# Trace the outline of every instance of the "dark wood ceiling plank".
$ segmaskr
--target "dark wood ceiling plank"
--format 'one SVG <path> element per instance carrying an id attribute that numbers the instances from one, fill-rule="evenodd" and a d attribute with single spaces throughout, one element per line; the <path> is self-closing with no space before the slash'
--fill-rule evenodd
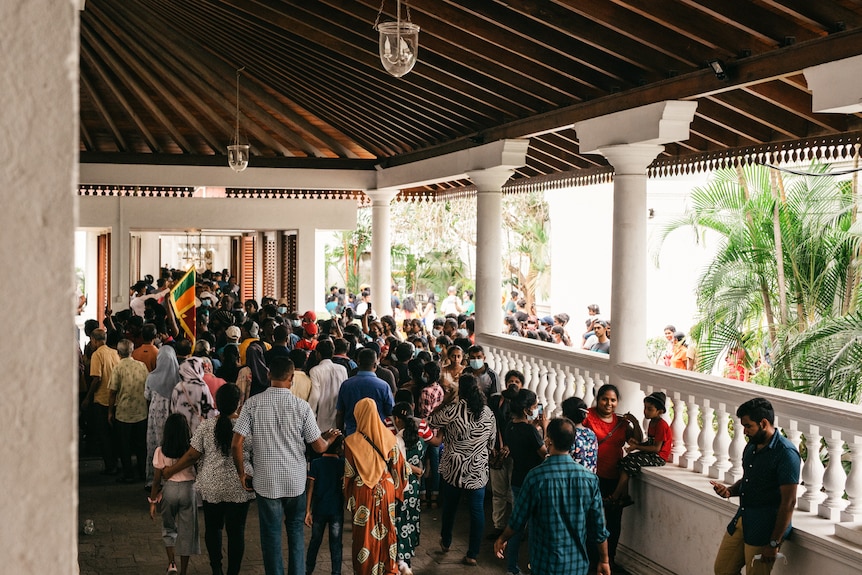
<path id="1" fill-rule="evenodd" d="M 247 65 L 244 75 L 257 84 L 265 83 L 268 79 L 271 83 L 275 77 L 283 76 L 284 71 L 276 68 L 267 54 L 258 53 L 258 47 L 250 44 L 243 52 L 243 63 Z M 182 14 L 183 24 L 190 24 L 192 28 L 203 26 L 206 22 L 202 15 L 191 14 Z M 222 45 L 231 39 L 222 36 L 218 29 L 213 29 L 206 34 L 207 39 Z M 378 147 L 368 147 L 372 138 L 369 138 L 364 145 L 365 149 L 370 149 L 377 155 L 390 155 L 398 152 L 392 148 L 388 150 Z M 212 57 L 215 62 L 222 55 L 207 46 L 203 47 Z M 261 109 L 259 116 L 267 116 L 270 114 Z M 276 135 L 284 131 L 284 126 L 276 130 Z M 193 34 L 193 30 L 188 30 L 187 35 Z M 335 102 L 337 98 L 324 100 Z M 196 47 L 196 53 L 202 51 Z M 259 77 L 262 73 L 266 77 Z M 200 21 L 195 20 L 199 17 Z"/>
<path id="2" fill-rule="evenodd" d="M 539 140 L 531 139 L 528 155 L 536 158 L 546 165 L 552 168 L 548 173 L 571 170 L 574 167 L 579 166 L 575 154 L 561 154 L 545 145 Z"/>
<path id="3" fill-rule="evenodd" d="M 174 94 L 174 89 L 164 84 L 156 74 L 164 75 L 163 70 L 151 71 L 129 53 L 126 47 L 132 43 L 126 38 L 117 38 L 105 28 L 97 18 L 91 16 L 86 23 L 82 22 L 81 27 L 85 38 L 94 44 L 97 37 L 104 45 L 103 53 L 115 55 L 124 64 L 128 71 L 121 76 L 128 87 L 134 91 L 140 97 L 146 97 L 152 103 L 154 108 L 159 108 L 158 113 L 166 124 L 166 128 L 170 131 L 184 151 L 192 151 L 193 147 L 150 97 L 143 83 L 155 90 L 175 112 L 188 123 L 211 149 L 216 150 L 218 141 L 211 133 Z M 137 75 L 141 82 L 133 78 L 132 74 Z"/>
<path id="4" fill-rule="evenodd" d="M 82 145 L 82 151 L 89 152 L 94 150 L 94 143 L 84 122 L 80 120 L 79 125 L 79 130 L 81 135 Z"/>
<path id="5" fill-rule="evenodd" d="M 80 47 L 80 56 L 99 78 L 102 83 L 107 86 L 113 97 L 118 101 L 125 112 L 132 120 L 144 139 L 151 152 L 156 153 L 162 152 L 158 143 L 147 126 L 144 120 L 130 103 L 113 81 L 108 73 L 103 68 L 98 60 L 93 55 L 88 45 L 82 43 Z"/>
<path id="6" fill-rule="evenodd" d="M 692 40 L 708 45 L 718 52 L 735 55 L 742 49 L 750 49 L 754 55 L 769 51 L 778 46 L 777 40 L 767 41 L 714 18 L 701 10 L 674 0 L 663 0 L 659 2 L 652 0 L 610 0 L 618 5 L 650 19 L 676 33 L 686 36 Z"/>
<path id="7" fill-rule="evenodd" d="M 449 40 L 443 32 L 438 36 L 433 33 L 435 26 L 431 20 L 432 31 L 421 34 L 419 58 L 426 63 L 434 57 L 445 61 L 444 66 L 464 77 L 474 77 L 478 85 L 492 85 L 497 81 L 512 94 L 519 94 L 518 100 L 526 103 L 533 110 L 545 109 L 573 101 L 567 94 L 564 80 L 555 74 L 559 82 L 565 86 L 561 89 L 556 88 L 550 76 L 540 70 L 535 70 L 537 78 L 522 73 L 517 64 L 512 62 L 519 59 L 510 55 L 506 57 L 499 51 L 490 46 L 485 47 L 490 53 L 486 55 L 471 48 L 479 38 L 470 38 L 464 33 L 451 28 L 447 32 L 460 38 L 462 45 L 458 45 L 456 39 Z M 345 11 L 328 9 L 325 14 L 318 14 L 325 9 L 317 7 L 319 3 L 311 3 L 301 0 L 300 4 L 307 14 L 328 24 L 340 26 L 344 34 L 355 33 L 358 25 L 363 29 L 373 22 L 374 9 L 369 10 L 370 15 L 368 19 L 357 18 Z M 257 4 L 275 5 L 277 0 L 249 0 Z M 372 33 L 374 53 L 377 54 L 377 32 Z M 303 21 L 315 26 L 315 20 L 305 16 Z M 591 88 L 579 82 L 576 86 L 581 90 Z M 521 67 L 528 67 L 527 63 L 521 60 Z M 576 84 L 568 82 L 573 91 Z M 318 28 L 324 24 L 316 24 Z M 297 14 L 291 13 L 292 18 Z M 340 5 L 333 3 L 333 7 Z"/>
<path id="8" fill-rule="evenodd" d="M 609 64 L 603 68 L 600 64 L 584 65 L 585 55 L 580 54 L 578 59 L 573 58 L 577 50 L 566 51 L 563 46 L 551 51 L 546 43 L 536 41 L 543 36 L 513 35 L 510 31 L 471 12 L 436 0 L 412 0 L 410 4 L 416 24 L 422 22 L 422 37 L 426 34 L 435 35 L 456 45 L 460 45 L 486 58 L 502 62 L 522 74 L 529 69 L 525 76 L 553 84 L 570 94 L 580 93 L 589 98 L 596 97 L 608 91 L 610 86 L 629 81 L 636 73 L 634 69 L 629 70 L 628 78 L 613 75 L 608 71 L 614 63 L 607 53 L 602 53 L 571 38 L 566 45 L 581 44 L 577 48 L 588 50 L 593 57 L 600 56 Z M 521 18 L 520 28 L 538 28 L 528 19 Z M 363 0 L 364 4 L 375 5 L 374 0 Z M 560 82 L 560 76 L 564 78 L 569 82 Z M 542 31 L 546 34 L 550 31 L 546 29 Z"/>
<path id="9" fill-rule="evenodd" d="M 804 26 L 796 19 L 789 18 L 784 14 L 775 12 L 753 2 L 736 2 L 724 0 L 678 0 L 694 9 L 699 10 L 728 26 L 737 28 L 759 39 L 763 43 L 770 44 L 783 41 L 786 36 L 794 36 L 797 41 L 805 41 L 824 36 L 825 32 L 820 27 Z"/>
<path id="10" fill-rule="evenodd" d="M 794 86 L 780 81 L 773 81 L 746 87 L 744 90 L 776 106 L 801 116 L 823 128 L 833 132 L 847 131 L 847 121 L 842 115 L 834 114 L 820 114 L 812 112 L 812 102 L 811 95 L 806 91 L 798 86 Z"/>
<path id="11" fill-rule="evenodd" d="M 695 99 L 732 90 L 797 73 L 804 68 L 857 55 L 862 37 L 862 29 L 852 29 L 822 38 L 789 46 L 773 53 L 750 57 L 738 62 L 734 75 L 728 81 L 718 82 L 710 70 L 701 70 L 621 93 L 522 119 L 500 124 L 494 128 L 481 131 L 446 143 L 445 147 L 448 151 L 471 146 L 472 139 L 479 137 L 487 141 L 518 137 L 554 130 L 561 126 L 569 126 L 576 122 L 665 100 Z M 434 155 L 434 148 L 429 148 L 418 154 L 411 154 L 392 160 L 390 164 L 411 162 L 421 156 Z"/>
<path id="12" fill-rule="evenodd" d="M 136 80 L 132 76 L 119 59 L 120 55 L 124 54 L 124 49 L 116 50 L 115 46 L 105 45 L 98 41 L 99 35 L 90 31 L 91 20 L 81 18 L 81 29 L 82 39 L 88 43 L 110 67 L 113 72 L 121 79 L 125 86 L 129 89 L 148 111 L 171 135 L 178 146 L 185 153 L 192 152 L 192 147 L 177 129 L 172 122 L 161 109 L 160 105 L 155 102 L 147 93 L 143 86 Z"/>
<path id="13" fill-rule="evenodd" d="M 596 162 L 591 161 L 580 155 L 575 152 L 576 148 L 566 148 L 559 145 L 559 140 L 554 141 L 554 139 L 549 137 L 554 134 L 548 134 L 530 139 L 530 148 L 548 156 L 558 158 L 570 167 L 583 168 L 588 168 L 597 165 Z M 559 171 L 567 171 L 562 169 Z"/>
<path id="14" fill-rule="evenodd" d="M 697 115 L 736 134 L 760 144 L 772 141 L 775 134 L 772 128 L 752 120 L 748 117 L 717 102 L 705 98 L 698 101 Z"/>
<path id="15" fill-rule="evenodd" d="M 817 129 L 805 118 L 776 106 L 742 90 L 732 92 L 709 97 L 709 99 L 729 108 L 753 120 L 768 126 L 773 130 L 792 139 L 797 139 L 820 134 L 821 130 Z"/>
<path id="16" fill-rule="evenodd" d="M 685 64 L 684 59 L 655 50 L 647 50 L 644 44 L 615 30 L 602 26 L 578 13 L 547 2 L 512 0 L 503 5 L 483 0 L 445 0 L 447 4 L 452 4 L 502 28 L 509 34 L 526 42 L 534 42 L 578 61 L 584 66 L 595 68 L 619 82 L 635 82 L 642 78 L 652 80 L 663 78 L 669 69 L 678 69 Z"/>
<path id="17" fill-rule="evenodd" d="M 759 143 L 749 138 L 746 138 L 719 125 L 714 123 L 709 119 L 697 114 L 691 125 L 691 133 L 697 135 L 703 139 L 716 145 L 723 148 L 751 145 Z"/>
<path id="18" fill-rule="evenodd" d="M 391 100 L 394 95 L 402 94 L 406 96 L 405 100 L 410 97 L 403 86 L 404 80 L 399 80 L 383 75 L 387 82 L 393 82 L 389 86 L 384 82 L 381 88 L 379 59 L 375 66 L 375 76 L 344 68 L 340 61 L 332 64 L 346 80 L 342 81 L 333 75 L 322 73 L 310 73 L 304 75 L 319 80 L 339 81 L 333 83 L 338 86 L 351 84 L 351 76 L 364 77 L 363 85 L 356 88 L 357 92 L 353 94 L 346 94 L 339 99 L 354 102 L 361 101 L 360 97 L 378 106 Z M 295 53 L 301 55 L 304 48 L 300 45 L 285 51 L 285 60 Z M 456 104 L 450 101 L 445 109 L 449 111 L 450 118 L 462 104 Z M 294 67 L 298 76 L 302 76 L 302 66 L 307 66 L 307 63 L 298 62 Z M 411 103 L 411 107 L 417 111 L 412 115 L 420 119 L 423 115 L 423 110 Z M 383 108 L 374 112 L 375 116 L 385 117 L 390 111 Z M 441 126 L 446 125 L 441 111 L 439 122 Z M 295 44 L 295 38 L 285 37 L 286 42 Z M 287 93 L 296 100 L 295 93 L 303 90 L 294 90 L 294 94 Z M 318 98 L 318 102 L 324 101 L 328 98 Z M 315 66 L 319 66 L 319 62 L 315 59 Z M 417 132 L 415 125 L 411 132 Z M 375 92 L 379 92 L 379 96 L 375 97 Z M 293 84 L 289 87 L 293 90 Z"/>
<path id="19" fill-rule="evenodd" d="M 115 143 L 119 152 L 125 152 L 129 149 L 122 134 L 118 128 L 114 120 L 112 115 L 98 94 L 94 89 L 86 74 L 80 73 L 80 83 L 88 98 L 93 104 L 100 115 L 103 121 L 108 127 Z"/>
<path id="20" fill-rule="evenodd" d="M 555 0 L 555 2 L 580 15 L 620 34 L 626 35 L 650 49 L 681 61 L 679 66 L 664 71 L 677 69 L 682 72 L 701 66 L 704 62 L 713 57 L 729 57 L 735 53 L 728 52 L 718 53 L 715 48 L 701 41 L 667 28 L 654 20 L 605 0 Z"/>
<path id="21" fill-rule="evenodd" d="M 784 13 L 814 25 L 822 26 L 827 31 L 835 30 L 834 25 L 839 22 L 843 22 L 848 28 L 854 28 L 862 25 L 862 11 L 858 8 L 854 11 L 843 7 L 837 2 L 818 0 L 756 0 L 777 12 Z"/>
<path id="22" fill-rule="evenodd" d="M 475 100 L 481 92 L 481 100 L 494 99 L 508 103 L 502 109 L 516 116 L 533 113 L 542 106 L 541 99 L 533 97 L 522 92 L 519 100 L 508 96 L 508 87 L 504 81 L 486 74 L 481 74 L 458 62 L 445 59 L 433 53 L 421 55 L 419 62 L 407 81 L 415 84 L 419 78 L 425 78 L 438 86 L 444 85 L 453 89 L 461 89 L 465 96 Z M 365 67 L 381 68 L 377 54 L 377 42 L 369 43 L 369 37 L 363 37 L 364 42 L 348 43 L 345 38 L 355 39 L 356 34 L 344 31 L 339 36 L 331 35 L 323 26 L 328 25 L 324 17 L 314 25 L 284 12 L 284 4 L 292 4 L 295 10 L 303 10 L 308 2 L 280 2 L 277 8 L 246 0 L 218 0 L 223 4 L 228 5 L 241 12 L 251 14 L 311 43 L 323 46 L 342 55 L 345 59 L 358 61 Z"/>
<path id="23" fill-rule="evenodd" d="M 176 41 L 187 43 L 187 36 L 176 32 L 168 22 L 162 22 L 160 28 L 173 33 L 163 33 L 156 46 L 149 43 L 146 36 L 136 36 L 134 45 L 147 46 L 140 54 L 146 60 L 149 53 L 158 54 L 166 63 L 166 70 L 173 68 L 172 78 L 175 82 L 188 82 L 189 86 L 184 88 L 187 93 L 211 94 L 215 103 L 222 113 L 218 114 L 209 106 L 196 97 L 200 111 L 227 134 L 226 143 L 231 141 L 235 116 L 235 84 L 230 81 L 234 70 L 222 62 L 203 53 L 196 53 L 194 57 L 189 57 L 188 45 L 182 46 Z M 253 134 L 260 142 L 284 155 L 294 154 L 271 136 L 265 129 L 257 128 L 257 123 L 291 143 L 298 149 L 303 150 L 307 155 L 324 156 L 321 150 L 313 145 L 315 139 L 324 146 L 344 152 L 345 157 L 357 157 L 338 142 L 295 114 L 285 114 L 300 125 L 300 129 L 307 128 L 305 135 L 312 139 L 312 143 L 306 143 L 304 139 L 296 137 L 285 125 L 277 122 L 259 106 L 249 100 L 241 106 L 247 113 L 255 118 L 256 122 L 246 122 L 242 128 Z M 134 23 L 136 30 L 144 30 L 143 24 L 131 10 L 124 15 Z M 270 98 L 271 105 L 283 108 L 275 98 Z M 119 14 L 113 13 L 111 18 L 120 18 Z M 247 93 L 240 98 L 250 98 Z M 224 145 L 219 151 L 226 150 Z M 175 76 L 180 73 L 181 79 Z"/>

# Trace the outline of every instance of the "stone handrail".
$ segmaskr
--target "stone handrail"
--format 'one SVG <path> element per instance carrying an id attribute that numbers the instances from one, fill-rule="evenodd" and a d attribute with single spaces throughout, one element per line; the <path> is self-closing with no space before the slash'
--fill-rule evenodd
<path id="1" fill-rule="evenodd" d="M 509 368 L 524 372 L 526 386 L 537 393 L 547 412 L 556 414 L 563 399 L 577 395 L 591 406 L 597 386 L 618 379 L 637 383 L 644 394 L 659 390 L 666 392 L 674 440 L 672 462 L 681 467 L 729 483 L 737 481 L 742 475 L 741 460 L 745 439 L 735 415 L 738 405 L 754 397 L 764 397 L 772 403 L 776 413 L 776 424 L 805 456 L 797 507 L 834 522 L 862 522 L 862 406 L 703 374 L 642 363 L 612 365 L 607 356 L 510 336 L 482 334 L 476 340 L 485 348 L 489 363 L 503 377 Z M 843 463 L 850 461 L 850 473 L 845 472 Z M 811 457 L 816 448 L 819 457 Z"/>

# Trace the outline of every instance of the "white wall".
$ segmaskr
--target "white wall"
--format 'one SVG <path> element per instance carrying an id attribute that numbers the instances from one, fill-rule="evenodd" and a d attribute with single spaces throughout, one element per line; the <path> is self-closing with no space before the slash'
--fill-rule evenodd
<path id="1" fill-rule="evenodd" d="M 76 574 L 77 447 L 77 391 L 74 312 L 74 241 L 78 147 L 78 42 L 77 13 L 71 1 L 31 0 L 24 2 L 0 1 L 0 81 L 5 99 L 0 109 L 0 141 L 2 210 L 0 214 L 0 259 L 5 273 L 0 274 L 0 292 L 8 304 L 0 307 L 0 324 L 7 327 L 0 338 L 0 361 L 5 373 L 0 414 L 5 436 L 0 445 L 0 494 L 0 563 L 3 573 L 30 574 Z"/>
<path id="2" fill-rule="evenodd" d="M 571 316 L 570 333 L 577 338 L 587 316 L 586 305 L 599 304 L 602 317 L 613 319 L 610 303 L 612 242 L 613 184 L 600 184 L 545 192 L 551 216 L 551 284 L 550 305 L 552 313 L 566 312 Z M 687 333 L 697 315 L 696 290 L 698 275 L 714 254 L 715 241 L 707 242 L 706 246 L 695 244 L 693 233 L 680 230 L 671 235 L 661 251 L 660 268 L 655 266 L 652 256 L 655 236 L 660 228 L 684 213 L 690 189 L 707 182 L 705 173 L 692 176 L 663 179 L 649 179 L 647 186 L 647 206 L 654 209 L 654 217 L 648 220 L 648 259 L 644 264 L 647 270 L 647 315 L 645 339 L 661 336 L 665 325 L 670 324 Z"/>
<path id="3" fill-rule="evenodd" d="M 189 229 L 246 230 L 298 230 L 298 305 L 300 309 L 322 309 L 324 293 L 322 234 L 318 239 L 318 231 L 353 229 L 356 224 L 357 204 L 352 200 L 274 199 L 256 198 L 184 198 L 85 196 L 79 198 L 80 208 L 80 226 L 85 227 L 110 227 L 116 248 L 112 253 L 112 302 L 116 310 L 128 306 L 128 288 L 137 278 L 130 278 L 128 240 L 131 230 L 157 230 L 183 232 Z"/>

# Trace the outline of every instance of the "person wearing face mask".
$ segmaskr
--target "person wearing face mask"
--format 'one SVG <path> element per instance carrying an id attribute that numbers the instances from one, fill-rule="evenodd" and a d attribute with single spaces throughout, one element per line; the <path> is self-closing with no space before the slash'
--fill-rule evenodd
<path id="1" fill-rule="evenodd" d="M 495 529 L 488 534 L 488 539 L 496 539 L 505 529 L 514 501 L 512 494 L 511 481 L 513 462 L 509 455 L 509 450 L 504 439 L 504 435 L 508 426 L 512 422 L 513 412 L 511 408 L 512 401 L 516 398 L 524 383 L 524 375 L 516 370 L 511 370 L 505 374 L 506 389 L 502 393 L 492 396 L 490 406 L 494 414 L 497 425 L 496 439 L 494 448 L 491 453 L 490 468 L 490 480 L 492 491 L 492 518 Z"/>
<path id="2" fill-rule="evenodd" d="M 548 453 L 543 440 L 548 421 L 540 411 L 536 394 L 530 390 L 521 388 L 511 401 L 511 410 L 512 418 L 504 432 L 505 445 L 512 463 L 511 488 L 513 499 L 517 500 L 521 487 L 528 472 L 543 462 Z M 524 531 L 517 531 L 509 538 L 506 552 L 508 565 L 507 573 L 516 575 L 521 572 L 518 565 L 519 547 Z"/>
<path id="3" fill-rule="evenodd" d="M 485 361 L 485 356 L 483 348 L 477 344 L 467 349 L 468 363 L 468 373 L 472 374 L 476 379 L 480 390 L 485 394 L 486 398 L 489 402 L 493 395 L 500 392 L 497 375 L 488 365 Z"/>

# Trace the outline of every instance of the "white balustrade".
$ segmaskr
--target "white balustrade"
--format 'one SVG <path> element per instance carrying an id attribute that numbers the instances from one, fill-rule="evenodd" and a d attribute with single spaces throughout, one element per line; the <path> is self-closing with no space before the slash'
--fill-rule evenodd
<path id="1" fill-rule="evenodd" d="M 506 336 L 479 334 L 476 340 L 485 347 L 501 378 L 507 369 L 518 368 L 527 375 L 527 386 L 537 392 L 551 414 L 558 412 L 561 402 L 572 396 L 582 397 L 588 405 L 593 405 L 598 388 L 613 377 L 638 382 L 644 394 L 659 389 L 668 395 L 673 440 L 672 463 L 730 484 L 742 478 L 742 454 L 747 441 L 735 413 L 737 406 L 754 397 L 764 397 L 772 403 L 776 413 L 776 427 L 804 454 L 797 508 L 833 522 L 862 522 L 862 407 L 832 400 L 644 363 L 611 366 L 608 357 L 547 343 Z M 846 474 L 844 465 L 849 461 L 851 470 Z M 822 456 L 828 457 L 828 465 L 824 466 Z"/>
<path id="2" fill-rule="evenodd" d="M 678 392 L 674 392 L 672 396 L 673 418 L 671 424 L 671 428 L 673 439 L 673 444 L 671 454 L 673 463 L 679 464 L 680 459 L 685 452 L 684 438 L 685 424 L 684 413 L 685 411 L 684 404 Z"/>

